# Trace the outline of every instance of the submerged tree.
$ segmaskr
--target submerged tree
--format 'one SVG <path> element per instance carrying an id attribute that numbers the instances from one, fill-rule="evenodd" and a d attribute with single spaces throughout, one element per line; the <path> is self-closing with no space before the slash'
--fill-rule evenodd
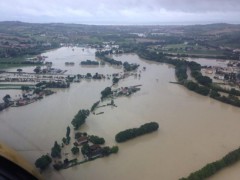
<path id="1" fill-rule="evenodd" d="M 71 150 L 74 155 L 78 154 L 79 152 L 79 148 L 74 146 Z"/>
<path id="2" fill-rule="evenodd" d="M 61 158 L 61 148 L 59 144 L 58 144 L 56 140 L 53 147 L 51 150 L 51 156 L 54 158 Z"/>
<path id="3" fill-rule="evenodd" d="M 67 128 L 66 137 L 69 137 L 70 135 L 70 127 L 68 126 Z"/>
<path id="4" fill-rule="evenodd" d="M 36 167 L 41 169 L 42 170 L 46 169 L 48 166 L 52 161 L 51 157 L 48 155 L 43 155 L 35 161 L 35 165 Z"/>
<path id="5" fill-rule="evenodd" d="M 79 110 L 79 111 L 75 116 L 72 121 L 73 122 L 71 122 L 75 129 L 78 129 L 81 125 L 85 123 L 86 118 L 88 117 L 90 112 L 88 111 L 90 110 L 86 110 L 82 109 L 83 110 Z"/>
<path id="6" fill-rule="evenodd" d="M 3 97 L 3 101 L 7 104 L 10 102 L 11 96 L 8 94 Z"/>

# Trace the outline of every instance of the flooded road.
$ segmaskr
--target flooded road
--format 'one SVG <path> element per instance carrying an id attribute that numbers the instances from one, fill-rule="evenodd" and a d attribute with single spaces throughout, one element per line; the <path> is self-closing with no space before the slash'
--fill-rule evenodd
<path id="1" fill-rule="evenodd" d="M 141 90 L 129 97 L 122 97 L 114 100 L 117 108 L 106 107 L 96 110 L 105 112 L 101 115 L 95 116 L 91 114 L 87 119 L 85 124 L 79 130 L 104 137 L 107 145 L 111 146 L 116 144 L 120 147 L 118 154 L 103 158 L 64 170 L 59 172 L 47 170 L 43 175 L 48 179 L 68 179 L 72 180 L 83 179 L 89 180 L 96 179 L 113 180 L 131 179 L 172 180 L 187 176 L 192 172 L 199 169 L 208 163 L 219 159 L 240 145 L 240 122 L 239 118 L 240 109 L 219 102 L 192 92 L 179 85 L 169 83 L 169 81 L 176 81 L 173 66 L 146 61 L 133 54 L 113 56 L 117 60 L 140 63 L 140 70 L 146 66 L 146 71 L 141 71 L 141 77 L 132 76 L 120 81 L 118 87 L 142 84 Z M 100 92 L 106 87 L 111 85 L 111 80 L 96 80 L 84 81 L 71 85 L 70 89 L 60 90 L 55 94 L 30 105 L 17 108 L 11 108 L 0 112 L 0 139 L 19 152 L 32 163 L 43 154 L 48 153 L 56 139 L 59 143 L 66 133 L 66 127 L 71 124 L 72 119 L 79 109 L 90 109 L 93 103 L 100 99 Z M 88 54 L 84 55 L 82 49 L 75 48 L 75 51 L 65 48 L 43 54 L 49 57 L 48 61 L 53 61 L 54 67 L 66 69 L 64 64 L 66 60 L 60 56 L 69 57 L 69 61 L 76 61 L 89 59 L 94 60 L 94 51 L 90 49 Z M 129 128 L 136 127 L 151 121 L 159 122 L 159 131 L 139 137 L 121 144 L 117 144 L 114 139 L 116 133 Z M 123 71 L 120 69 L 109 66 L 93 68 L 85 68 L 75 63 L 74 67 L 68 67 L 70 72 L 84 74 L 88 72 L 110 73 Z M 239 163 L 236 168 L 240 168 Z M 223 176 L 227 177 L 223 171 Z"/>

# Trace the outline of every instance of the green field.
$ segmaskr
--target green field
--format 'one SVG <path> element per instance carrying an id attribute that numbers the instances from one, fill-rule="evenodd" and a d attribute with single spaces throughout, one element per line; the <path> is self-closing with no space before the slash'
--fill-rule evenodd
<path id="1" fill-rule="evenodd" d="M 181 54 L 196 55 L 200 55 L 215 56 L 219 56 L 223 55 L 223 51 L 219 50 L 211 49 L 207 49 L 206 47 L 202 46 L 195 46 L 184 44 L 171 44 L 164 46 L 162 49 L 163 52 L 177 54 Z"/>

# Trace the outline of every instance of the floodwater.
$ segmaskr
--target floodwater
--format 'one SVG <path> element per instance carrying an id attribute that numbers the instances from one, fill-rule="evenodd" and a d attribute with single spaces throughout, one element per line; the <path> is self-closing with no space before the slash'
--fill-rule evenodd
<path id="1" fill-rule="evenodd" d="M 227 65 L 229 61 L 227 60 L 216 59 L 200 58 L 193 58 L 189 57 L 191 58 L 186 58 L 187 61 L 194 61 L 202 65 L 203 66 L 214 66 L 223 67 L 227 67 Z"/>
<path id="2" fill-rule="evenodd" d="M 62 179 L 75 180 L 80 179 L 91 180 L 96 179 L 113 180 L 133 180 L 137 179 L 148 180 L 173 180 L 187 176 L 192 172 L 197 170 L 208 163 L 219 159 L 229 152 L 239 147 L 240 129 L 240 109 L 219 102 L 192 92 L 179 85 L 168 83 L 172 81 L 176 81 L 173 67 L 168 65 L 146 61 L 133 54 L 126 54 L 113 57 L 114 59 L 131 62 L 136 62 L 140 64 L 140 71 L 145 66 L 147 71 L 141 71 L 141 78 L 132 76 L 120 81 L 118 87 L 142 84 L 141 90 L 130 97 L 122 97 L 114 100 L 117 108 L 108 107 L 96 110 L 105 114 L 99 115 L 90 115 L 80 130 L 96 135 L 104 137 L 107 145 L 112 146 L 116 144 L 119 146 L 119 152 L 108 157 L 102 158 L 59 172 L 48 170 L 43 174 L 46 179 Z M 100 91 L 111 84 L 111 80 L 95 80 L 72 84 L 70 89 L 60 90 L 55 94 L 27 106 L 12 108 L 0 112 L 0 139 L 16 150 L 32 163 L 43 154 L 48 153 L 56 139 L 59 143 L 66 133 L 66 127 L 71 124 L 72 119 L 79 109 L 90 108 L 94 102 L 100 100 Z M 119 131 L 138 126 L 151 121 L 159 122 L 159 131 L 119 144 L 114 141 L 114 137 Z M 45 53 L 56 67 L 65 67 L 65 59 L 61 59 L 62 55 L 69 57 L 69 61 L 77 61 L 81 58 L 95 60 L 94 55 L 91 49 L 87 55 L 81 48 L 73 50 L 66 48 Z M 123 71 L 120 69 L 109 66 L 93 68 L 83 68 L 76 64 L 68 70 L 74 73 L 84 74 L 88 72 L 110 73 Z M 227 177 L 227 173 L 232 172 L 234 177 L 240 177 L 236 172 L 240 167 L 238 163 L 233 170 L 221 171 L 223 177 Z M 64 152 L 70 152 L 68 147 Z"/>

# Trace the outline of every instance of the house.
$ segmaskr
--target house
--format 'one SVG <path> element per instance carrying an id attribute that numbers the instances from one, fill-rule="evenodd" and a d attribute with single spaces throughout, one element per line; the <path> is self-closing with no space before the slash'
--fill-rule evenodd
<path id="1" fill-rule="evenodd" d="M 102 157 L 103 156 L 102 151 L 103 153 L 103 150 L 100 145 L 95 144 L 93 145 L 92 145 L 88 148 L 90 148 L 90 152 L 89 157 L 91 158 Z"/>
<path id="2" fill-rule="evenodd" d="M 73 144 L 77 144 L 75 145 L 79 146 L 85 143 L 88 143 L 88 138 L 84 136 L 83 136 L 79 138 L 78 138 L 76 142 Z"/>

